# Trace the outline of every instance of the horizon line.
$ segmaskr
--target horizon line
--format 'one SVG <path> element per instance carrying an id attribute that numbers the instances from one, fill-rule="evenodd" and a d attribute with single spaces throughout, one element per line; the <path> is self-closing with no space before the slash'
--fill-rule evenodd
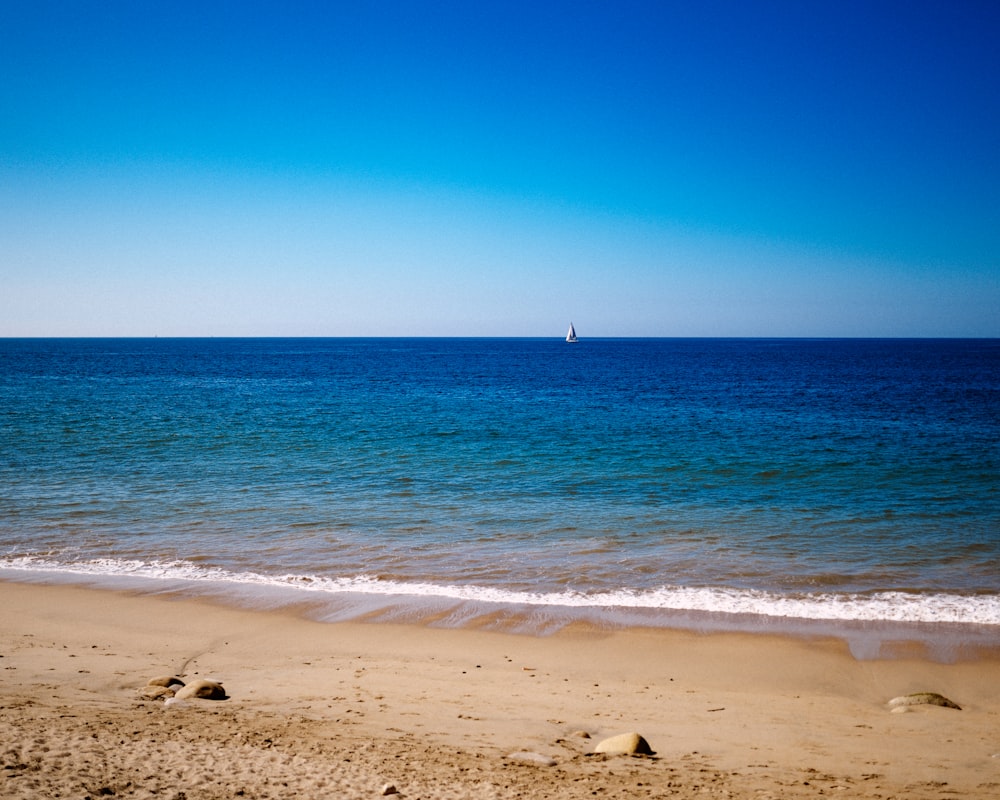
<path id="1" fill-rule="evenodd" d="M 324 335 L 268 334 L 234 335 L 194 334 L 155 335 L 0 335 L 0 340 L 100 340 L 145 341 L 160 340 L 330 340 L 334 339 L 419 340 L 565 340 L 565 334 L 537 335 L 376 335 L 356 334 Z M 868 341 L 889 340 L 912 341 L 950 340 L 962 341 L 991 340 L 1000 339 L 1000 335 L 825 335 L 821 334 L 793 335 L 776 334 L 772 335 L 757 334 L 753 335 L 597 335 L 580 337 L 577 343 L 588 341 L 655 340 L 841 340 Z"/>

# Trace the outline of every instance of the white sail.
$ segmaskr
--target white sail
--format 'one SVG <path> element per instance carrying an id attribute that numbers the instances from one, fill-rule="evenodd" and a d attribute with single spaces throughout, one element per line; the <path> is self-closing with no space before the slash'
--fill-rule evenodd
<path id="1" fill-rule="evenodd" d="M 569 328 L 566 338 L 566 342 L 573 343 L 578 341 L 576 333 L 573 325 L 571 321 Z"/>

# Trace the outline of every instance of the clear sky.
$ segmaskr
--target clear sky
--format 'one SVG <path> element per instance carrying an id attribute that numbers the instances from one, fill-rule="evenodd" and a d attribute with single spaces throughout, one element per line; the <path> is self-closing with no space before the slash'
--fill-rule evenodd
<path id="1" fill-rule="evenodd" d="M 582 340 L 589 336 L 1000 336 L 1000 3 L 969 0 L 882 2 L 875 0 L 472 2 L 191 2 L 0 0 L 0 336 L 377 335 L 560 336 L 572 319 Z"/>

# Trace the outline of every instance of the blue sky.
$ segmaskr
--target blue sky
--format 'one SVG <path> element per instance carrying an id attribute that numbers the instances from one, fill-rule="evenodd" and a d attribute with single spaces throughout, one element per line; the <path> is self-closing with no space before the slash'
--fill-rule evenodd
<path id="1" fill-rule="evenodd" d="M 558 336 L 572 319 L 582 336 L 1000 336 L 1000 5 L 992 2 L 632 2 L 98 3 L 0 0 L 0 336 L 305 335 Z"/>

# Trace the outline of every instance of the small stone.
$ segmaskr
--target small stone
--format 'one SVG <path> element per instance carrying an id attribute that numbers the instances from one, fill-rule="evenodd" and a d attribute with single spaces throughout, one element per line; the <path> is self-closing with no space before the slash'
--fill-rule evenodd
<path id="1" fill-rule="evenodd" d="M 612 755 L 650 755 L 654 754 L 646 740 L 639 733 L 631 732 L 622 734 L 603 740 L 595 747 L 594 752 Z"/>
<path id="2" fill-rule="evenodd" d="M 920 705 L 933 705 L 960 710 L 961 707 L 947 698 L 939 694 L 931 692 L 919 692 L 893 698 L 887 704 L 893 709 L 901 707 Z"/>
<path id="3" fill-rule="evenodd" d="M 570 734 L 570 736 L 578 738 L 586 739 L 590 739 L 591 735 L 586 731 L 582 730 L 578 730 Z"/>
<path id="4" fill-rule="evenodd" d="M 224 700 L 229 698 L 226 692 L 222 685 L 214 681 L 203 679 L 194 681 L 178 690 L 175 696 L 180 700 L 194 698 L 216 700 Z"/>
<path id="5" fill-rule="evenodd" d="M 149 700 L 163 700 L 174 697 L 175 692 L 173 688 L 156 685 L 148 685 L 139 689 L 138 693 L 141 698 Z"/>
<path id="6" fill-rule="evenodd" d="M 398 794 L 398 789 L 394 784 L 390 783 L 386 783 L 383 787 L 381 791 L 381 796 L 388 796 Z"/>

